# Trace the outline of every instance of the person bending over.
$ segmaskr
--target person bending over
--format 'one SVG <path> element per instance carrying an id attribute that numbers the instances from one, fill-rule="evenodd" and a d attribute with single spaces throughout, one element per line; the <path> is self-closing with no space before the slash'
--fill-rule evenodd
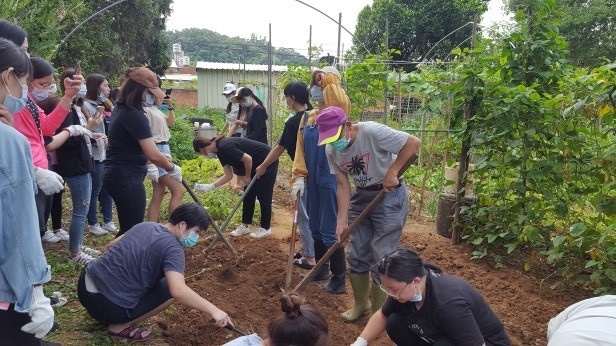
<path id="1" fill-rule="evenodd" d="M 205 231 L 208 226 L 208 215 L 204 207 L 192 202 L 181 205 L 174 210 L 165 224 L 145 222 L 136 225 L 113 241 L 108 251 L 87 265 L 81 273 L 78 283 L 78 296 L 81 303 L 92 317 L 102 323 L 108 324 L 108 333 L 110 337 L 135 341 L 144 341 L 152 338 L 152 334 L 135 325 L 163 311 L 175 301 L 211 315 L 217 326 L 222 327 L 233 324 L 228 314 L 192 290 L 185 282 L 185 255 L 182 247 L 193 247 L 199 239 L 198 231 Z"/>
<path id="2" fill-rule="evenodd" d="M 467 282 L 461 278 L 444 274 L 438 267 L 424 263 L 416 253 L 408 249 L 400 248 L 379 261 L 377 269 L 382 283 L 379 288 L 389 296 L 381 309 L 374 314 L 352 346 L 365 346 L 385 331 L 396 345 L 437 345 L 442 346 L 465 345 L 503 345 L 511 345 L 503 324 L 478 292 Z"/>

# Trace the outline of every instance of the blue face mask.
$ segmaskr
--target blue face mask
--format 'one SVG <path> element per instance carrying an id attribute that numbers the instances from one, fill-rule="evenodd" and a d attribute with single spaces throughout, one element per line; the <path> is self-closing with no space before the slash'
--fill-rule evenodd
<path id="1" fill-rule="evenodd" d="M 198 241 L 199 237 L 199 235 L 194 231 L 190 231 L 188 237 L 184 237 L 182 234 L 179 239 L 179 243 L 184 247 L 190 248 L 196 245 Z"/>
<path id="2" fill-rule="evenodd" d="M 320 102 L 323 101 L 323 95 L 322 90 L 319 86 L 315 85 L 310 89 L 310 93 L 315 100 Z"/>
<path id="3" fill-rule="evenodd" d="M 86 85 L 82 83 L 80 87 L 80 89 L 76 95 L 76 97 L 84 97 L 86 95 L 87 91 Z"/>
<path id="4" fill-rule="evenodd" d="M 35 87 L 34 87 L 32 92 L 31 93 L 31 94 L 36 101 L 42 101 L 48 98 L 49 94 L 50 93 L 46 90 L 39 89 Z"/>
<path id="5" fill-rule="evenodd" d="M 15 114 L 22 110 L 25 106 L 27 101 L 28 89 L 27 85 L 21 84 L 15 75 L 14 75 L 22 87 L 22 91 L 21 98 L 17 98 L 13 96 L 8 88 L 6 81 L 4 83 L 7 90 L 8 94 L 5 99 L 3 104 L 7 109 L 11 115 Z"/>
<path id="6" fill-rule="evenodd" d="M 419 292 L 412 296 L 409 300 L 411 302 L 419 302 L 423 299 L 421 290 L 419 290 Z"/>
<path id="7" fill-rule="evenodd" d="M 98 99 L 101 103 L 105 102 L 106 98 L 104 94 L 103 93 L 99 93 Z"/>
<path id="8" fill-rule="evenodd" d="M 209 153 L 208 151 L 207 156 L 209 158 L 215 159 L 217 158 L 217 154 L 215 153 Z"/>
<path id="9" fill-rule="evenodd" d="M 145 101 L 143 102 L 144 106 L 149 107 L 154 105 L 155 99 L 154 95 L 148 93 L 145 97 Z"/>
<path id="10" fill-rule="evenodd" d="M 341 138 L 329 144 L 337 151 L 340 152 L 344 150 L 348 147 L 349 143 L 349 140 L 346 138 Z"/>

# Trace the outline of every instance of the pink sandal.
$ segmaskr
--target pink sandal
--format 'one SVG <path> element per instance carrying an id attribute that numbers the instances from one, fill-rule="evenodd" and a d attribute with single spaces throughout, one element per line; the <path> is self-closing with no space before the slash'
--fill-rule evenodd
<path id="1" fill-rule="evenodd" d="M 144 336 L 143 335 L 145 331 L 142 329 L 134 325 L 131 325 L 118 333 L 114 333 L 110 331 L 106 332 L 108 336 L 116 339 L 124 339 L 129 341 L 138 342 L 142 342 L 150 340 L 153 336 L 151 332 L 148 335 Z"/>

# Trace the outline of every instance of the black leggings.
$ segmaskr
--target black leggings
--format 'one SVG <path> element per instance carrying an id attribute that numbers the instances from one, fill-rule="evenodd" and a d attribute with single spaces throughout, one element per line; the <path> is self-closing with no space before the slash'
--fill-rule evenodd
<path id="1" fill-rule="evenodd" d="M 139 300 L 138 305 L 131 309 L 119 306 L 112 302 L 100 293 L 94 293 L 88 292 L 85 286 L 85 275 L 86 271 L 84 267 L 81 273 L 78 283 L 78 295 L 80 302 L 92 317 L 98 321 L 105 324 L 117 324 L 129 322 L 153 310 L 172 298 L 167 283 L 166 278 L 162 279 L 143 296 Z"/>
<path id="2" fill-rule="evenodd" d="M 444 336 L 437 338 L 434 343 L 430 343 L 417 335 L 411 331 L 406 322 L 405 316 L 401 313 L 392 313 L 387 319 L 386 330 L 390 338 L 396 345 L 415 346 L 433 345 L 434 346 L 454 346 L 454 343 L 448 338 Z"/>
<path id="3" fill-rule="evenodd" d="M 42 345 L 42 339 L 36 338 L 34 334 L 23 332 L 20 328 L 31 321 L 31 319 L 28 313 L 20 313 L 14 310 L 14 304 L 11 303 L 8 310 L 0 310 L 0 344 L 7 345 L 23 345 L 27 346 L 32 345 Z"/>
<path id="4" fill-rule="evenodd" d="M 249 225 L 252 223 L 255 205 L 255 199 L 258 198 L 260 205 L 261 214 L 260 227 L 265 229 L 269 229 L 271 225 L 272 209 L 272 202 L 274 185 L 276 180 L 278 165 L 278 161 L 276 161 L 270 165 L 266 171 L 260 178 L 256 180 L 254 184 L 243 200 L 242 219 L 242 223 Z"/>
<path id="5" fill-rule="evenodd" d="M 118 173 L 116 169 L 111 175 L 107 167 L 103 176 L 103 184 L 107 192 L 112 198 L 116 205 L 117 212 L 120 229 L 116 236 L 117 238 L 137 224 L 143 222 L 146 208 L 146 195 L 144 183 L 145 174 L 134 174 Z"/>

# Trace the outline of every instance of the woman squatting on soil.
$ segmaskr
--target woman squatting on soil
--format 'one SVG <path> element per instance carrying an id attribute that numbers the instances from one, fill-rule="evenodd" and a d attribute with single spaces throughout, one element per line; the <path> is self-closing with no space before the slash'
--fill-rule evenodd
<path id="1" fill-rule="evenodd" d="M 461 278 L 445 274 L 437 267 L 423 262 L 417 254 L 409 249 L 399 248 L 379 261 L 377 269 L 381 282 L 380 288 L 388 297 L 381 309 L 372 316 L 358 338 L 352 346 L 367 346 L 369 342 L 377 338 L 385 330 L 392 341 L 398 345 L 437 345 L 441 346 L 468 345 L 506 346 L 511 345 L 503 324 L 482 297 L 468 282 Z"/>
<path id="2" fill-rule="evenodd" d="M 195 246 L 199 238 L 198 231 L 206 231 L 209 217 L 205 208 L 193 202 L 180 205 L 171 214 L 166 224 L 144 222 L 136 225 L 127 232 L 114 240 L 107 251 L 84 268 L 78 282 L 78 295 L 81 303 L 92 317 L 98 321 L 109 325 L 107 333 L 110 337 L 135 341 L 144 341 L 152 338 L 151 332 L 139 328 L 135 325 L 163 311 L 175 301 L 211 315 L 218 327 L 234 324 L 226 313 L 188 287 L 185 282 L 185 256 L 183 248 Z"/>

